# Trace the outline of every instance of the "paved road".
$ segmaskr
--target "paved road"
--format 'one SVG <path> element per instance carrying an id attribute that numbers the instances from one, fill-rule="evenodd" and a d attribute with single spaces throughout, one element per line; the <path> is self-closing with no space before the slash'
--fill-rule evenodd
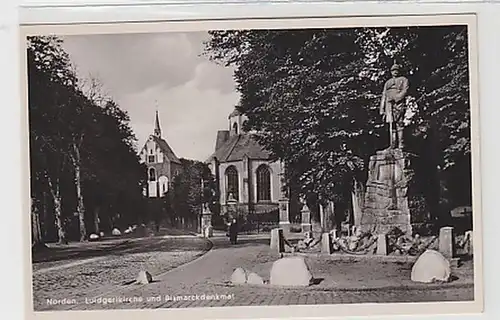
<path id="1" fill-rule="evenodd" d="M 227 282 L 233 270 L 239 266 L 250 269 L 255 265 L 269 261 L 268 239 L 259 239 L 243 240 L 236 246 L 230 246 L 225 238 L 214 238 L 214 248 L 208 253 L 194 261 L 173 270 L 157 278 L 149 285 L 134 285 L 124 286 L 100 296 L 106 300 L 106 304 L 94 297 L 89 296 L 78 301 L 73 305 L 53 306 L 54 309 L 92 310 L 113 309 L 176 308 L 218 306 L 284 305 L 357 303 L 392 302 L 420 302 L 473 300 L 473 286 L 465 286 L 448 288 L 420 289 L 390 289 L 368 290 L 334 290 L 326 288 L 287 289 L 270 287 L 232 286 Z"/>

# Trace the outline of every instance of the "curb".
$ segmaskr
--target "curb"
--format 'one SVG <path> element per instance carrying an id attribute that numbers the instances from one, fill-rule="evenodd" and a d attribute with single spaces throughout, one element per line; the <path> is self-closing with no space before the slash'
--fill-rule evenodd
<path id="1" fill-rule="evenodd" d="M 312 257 L 319 257 L 326 258 L 333 261 L 352 260 L 376 260 L 384 262 L 414 262 L 419 258 L 416 256 L 405 256 L 373 255 L 368 255 L 342 254 L 331 254 L 315 252 L 313 253 L 297 252 L 293 253 L 289 252 L 282 253 L 283 257 L 295 256 Z"/>
<path id="2" fill-rule="evenodd" d="M 399 286 L 395 285 L 375 287 L 354 287 L 350 288 L 346 287 L 318 287 L 310 286 L 304 287 L 276 286 L 272 286 L 268 284 L 261 285 L 245 284 L 237 284 L 237 285 L 221 283 L 212 283 L 212 285 L 221 287 L 244 288 L 255 289 L 259 288 L 261 289 L 276 290 L 299 291 L 329 292 L 367 292 L 390 291 L 407 291 L 430 290 L 456 289 L 461 288 L 474 288 L 474 283 L 466 282 L 468 283 L 463 283 L 433 284 L 425 284 L 405 285 Z"/>

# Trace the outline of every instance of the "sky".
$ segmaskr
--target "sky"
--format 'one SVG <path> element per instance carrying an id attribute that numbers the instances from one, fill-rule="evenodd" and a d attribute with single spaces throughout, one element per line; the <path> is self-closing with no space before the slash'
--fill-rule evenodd
<path id="1" fill-rule="evenodd" d="M 214 151 L 216 134 L 218 130 L 228 129 L 227 118 L 238 102 L 239 98 L 233 78 L 233 70 L 210 61 L 202 55 L 204 43 L 210 37 L 204 32 L 188 33 L 119 34 L 107 35 L 83 35 L 63 37 L 64 42 L 63 46 L 76 68 L 81 79 L 96 77 L 103 86 L 103 91 L 111 97 L 122 109 L 127 111 L 130 117 L 130 124 L 138 140 L 138 147 L 141 148 L 149 135 L 153 133 L 155 110 L 158 109 L 163 138 L 167 141 L 178 157 L 204 161 Z"/>

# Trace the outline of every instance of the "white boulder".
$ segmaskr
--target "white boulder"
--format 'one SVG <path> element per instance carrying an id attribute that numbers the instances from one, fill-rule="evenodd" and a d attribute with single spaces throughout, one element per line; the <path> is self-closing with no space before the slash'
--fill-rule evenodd
<path id="1" fill-rule="evenodd" d="M 247 273 L 243 268 L 239 267 L 240 268 L 235 269 L 231 276 L 231 283 L 234 284 L 243 284 L 247 283 L 247 278 L 248 280 Z"/>
<path id="2" fill-rule="evenodd" d="M 99 235 L 101 238 L 104 237 L 104 232 L 100 232 Z"/>
<path id="3" fill-rule="evenodd" d="M 285 257 L 287 258 L 282 258 L 274 262 L 271 269 L 270 278 L 270 284 L 278 286 L 309 286 L 313 279 L 313 277 L 303 257 Z"/>
<path id="4" fill-rule="evenodd" d="M 120 236 L 121 234 L 120 230 L 116 228 L 115 227 L 112 231 L 112 235 L 115 236 Z"/>
<path id="5" fill-rule="evenodd" d="M 411 280 L 415 282 L 431 283 L 438 281 L 445 282 L 449 281 L 451 273 L 450 264 L 448 260 L 440 253 L 434 250 L 426 250 L 417 260 L 413 266 L 411 274 Z"/>
<path id="6" fill-rule="evenodd" d="M 261 277 L 257 274 L 253 272 L 251 272 L 247 277 L 247 284 L 258 285 L 263 285 L 264 283 L 264 281 L 262 277 Z"/>
<path id="7" fill-rule="evenodd" d="M 139 284 L 148 284 L 152 282 L 152 277 L 150 273 L 146 271 L 142 270 L 143 271 L 140 271 L 136 279 L 136 283 Z"/>
<path id="8" fill-rule="evenodd" d="M 89 239 L 93 241 L 98 240 L 100 238 L 99 235 L 92 233 L 94 234 L 90 234 L 89 237 Z"/>

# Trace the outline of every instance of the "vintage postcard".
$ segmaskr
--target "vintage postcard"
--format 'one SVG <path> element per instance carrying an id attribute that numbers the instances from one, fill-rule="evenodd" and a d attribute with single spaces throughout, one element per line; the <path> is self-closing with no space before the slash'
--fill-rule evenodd
<path id="1" fill-rule="evenodd" d="M 26 213 L 27 303 L 30 319 L 94 318 L 100 315 L 133 320 L 145 313 L 152 319 L 186 315 L 193 318 L 252 318 L 482 312 L 481 219 L 478 121 L 476 19 L 474 15 L 201 21 L 45 26 L 23 26 L 21 43 L 26 140 Z"/>

